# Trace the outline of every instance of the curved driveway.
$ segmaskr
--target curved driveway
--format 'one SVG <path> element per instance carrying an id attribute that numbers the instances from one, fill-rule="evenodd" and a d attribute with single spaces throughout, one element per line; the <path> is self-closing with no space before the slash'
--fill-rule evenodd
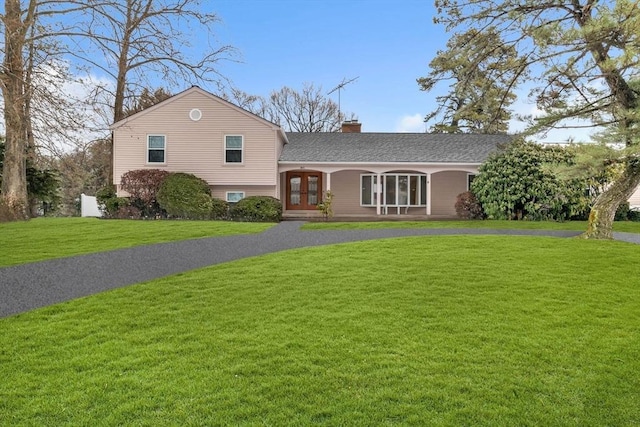
<path id="1" fill-rule="evenodd" d="M 285 221 L 259 234 L 207 238 L 151 245 L 51 260 L 10 267 L 0 268 L 0 318 L 61 302 L 194 269 L 239 259 L 288 249 L 384 238 L 429 235 L 498 234 L 572 237 L 581 233 L 573 231 L 458 229 L 401 229 L 300 231 L 302 221 Z M 640 244 L 640 235 L 625 233 L 616 233 L 616 239 Z"/>

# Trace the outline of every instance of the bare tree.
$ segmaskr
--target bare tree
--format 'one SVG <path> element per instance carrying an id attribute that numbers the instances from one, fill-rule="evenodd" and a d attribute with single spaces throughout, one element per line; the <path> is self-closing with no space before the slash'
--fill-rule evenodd
<path id="1" fill-rule="evenodd" d="M 75 112 L 69 114 L 70 97 L 62 94 L 61 86 L 67 75 L 60 72 L 64 67 L 59 67 L 60 46 L 57 42 L 58 35 L 73 32 L 73 21 L 60 19 L 60 15 L 68 15 L 84 10 L 87 6 L 80 2 L 56 0 L 5 0 L 5 13 L 0 15 L 0 22 L 4 30 L 4 38 L 0 44 L 3 56 L 0 75 L 7 142 L 0 201 L 5 219 L 24 219 L 28 218 L 27 199 L 26 163 L 28 157 L 33 161 L 37 153 L 37 145 L 57 135 L 59 141 L 68 139 L 70 130 L 79 128 L 70 123 L 81 123 L 81 117 Z"/>
<path id="2" fill-rule="evenodd" d="M 301 92 L 286 86 L 278 90 L 273 90 L 268 98 L 257 95 L 251 95 L 237 88 L 233 88 L 223 91 L 220 96 L 224 99 L 242 108 L 283 127 L 285 131 L 300 132 L 336 132 L 340 130 L 342 119 L 346 116 L 340 113 L 338 104 L 325 96 L 321 86 L 317 87 L 309 83 L 305 83 Z"/>
<path id="3" fill-rule="evenodd" d="M 183 87 L 185 83 L 197 84 L 206 83 L 220 84 L 224 79 L 217 69 L 218 62 L 231 57 L 234 48 L 227 46 L 214 46 L 212 28 L 218 19 L 214 13 L 206 12 L 206 3 L 198 0 L 86 0 L 90 18 L 79 25 L 79 32 L 88 45 L 81 51 L 69 52 L 89 65 L 89 69 L 98 68 L 112 78 L 115 83 L 114 87 L 103 86 L 96 94 L 102 97 L 102 91 L 108 91 L 113 113 L 113 123 L 125 118 L 129 100 L 145 88 L 154 86 L 154 81 L 161 80 L 168 87 Z M 190 55 L 191 39 L 197 40 L 200 48 L 207 46 L 202 55 Z M 95 55 L 96 48 L 101 55 Z"/>
<path id="4" fill-rule="evenodd" d="M 341 124 L 341 115 L 337 104 L 324 96 L 321 86 L 317 87 L 306 82 L 300 92 L 285 86 L 281 90 L 272 92 L 268 100 L 265 113 L 267 119 L 284 127 L 286 131 L 303 132 L 336 132 L 340 130 Z"/>
<path id="5" fill-rule="evenodd" d="M 109 150 L 110 138 L 104 138 L 92 142 L 84 146 L 78 146 L 74 150 L 65 152 L 53 160 L 53 165 L 59 172 L 61 183 L 61 214 L 66 215 L 78 215 L 77 199 L 82 192 L 88 195 L 94 195 L 108 182 L 110 158 Z"/>
<path id="6" fill-rule="evenodd" d="M 261 117 L 266 118 L 267 116 L 267 101 L 262 96 L 256 95 L 251 95 L 237 88 L 231 87 L 230 89 L 223 91 L 219 96 L 235 105 Z"/>
<path id="7" fill-rule="evenodd" d="M 103 71 L 113 79 L 115 86 L 111 94 L 114 122 L 124 118 L 128 99 L 138 94 L 145 88 L 155 86 L 154 81 L 162 80 L 168 88 L 183 87 L 185 83 L 197 84 L 204 83 L 219 84 L 225 80 L 216 67 L 221 60 L 231 58 L 234 50 L 231 46 L 214 46 L 212 27 L 219 19 L 214 13 L 206 12 L 206 3 L 199 0 L 85 0 L 89 7 L 90 18 L 80 25 L 80 34 L 86 35 L 88 44 L 84 51 L 74 52 L 76 56 L 90 65 Z M 198 41 L 200 51 L 203 45 L 207 46 L 202 55 L 190 54 L 192 48 L 191 39 Z M 102 55 L 95 55 L 96 48 Z"/>
<path id="8" fill-rule="evenodd" d="M 28 219 L 27 204 L 26 160 L 27 134 L 27 126 L 25 102 L 24 71 L 24 49 L 26 42 L 28 30 L 35 20 L 35 0 L 31 1 L 24 18 L 20 0 L 5 0 L 5 12 L 2 16 L 2 22 L 4 26 L 4 51 L 3 66 L 0 72 L 0 80 L 2 84 L 2 92 L 5 104 L 4 113 L 6 132 L 6 143 L 0 204 L 0 213 L 4 212 L 6 219 Z"/>
<path id="9" fill-rule="evenodd" d="M 82 112 L 91 117 L 94 111 L 77 103 L 62 91 L 72 74 L 64 58 L 73 58 L 74 63 L 82 63 L 86 70 L 99 68 L 112 78 L 114 84 L 95 86 L 93 100 L 105 100 L 112 113 L 109 122 L 123 119 L 131 97 L 153 80 L 162 79 L 167 86 L 206 82 L 219 83 L 225 79 L 216 71 L 216 62 L 232 54 L 232 48 L 226 46 L 215 48 L 209 43 L 209 50 L 197 57 L 189 54 L 189 36 L 198 41 L 200 47 L 212 38 L 212 25 L 218 19 L 214 13 L 204 12 L 208 3 L 196 0 L 5 0 L 5 13 L 0 15 L 0 21 L 4 31 L 4 43 L 1 43 L 3 68 L 0 73 L 7 140 L 1 203 L 6 216 L 11 219 L 27 218 L 27 201 L 25 165 L 27 155 L 34 156 L 38 146 L 46 146 L 51 152 L 56 146 L 56 142 L 87 138 L 87 121 Z"/>

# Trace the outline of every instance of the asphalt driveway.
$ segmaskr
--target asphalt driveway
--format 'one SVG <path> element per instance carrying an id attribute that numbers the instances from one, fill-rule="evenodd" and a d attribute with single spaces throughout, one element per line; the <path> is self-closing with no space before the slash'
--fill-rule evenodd
<path id="1" fill-rule="evenodd" d="M 130 285 L 190 270 L 248 257 L 289 249 L 384 238 L 430 235 L 488 234 L 498 235 L 502 234 L 565 237 L 572 237 L 581 233 L 573 231 L 527 230 L 441 229 L 401 229 L 300 231 L 303 221 L 285 221 L 260 234 L 208 238 L 150 245 L 0 268 L 0 318 L 116 288 Z M 640 244 L 640 235 L 628 233 L 615 233 L 616 239 Z"/>

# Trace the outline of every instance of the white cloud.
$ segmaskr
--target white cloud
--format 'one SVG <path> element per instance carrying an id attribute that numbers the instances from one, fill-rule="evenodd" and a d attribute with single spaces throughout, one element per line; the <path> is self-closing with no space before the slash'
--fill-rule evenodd
<path id="1" fill-rule="evenodd" d="M 417 114 L 404 116 L 396 123 L 396 132 L 406 133 L 417 132 L 425 132 L 426 128 L 423 115 L 419 113 L 415 113 Z"/>
<path id="2" fill-rule="evenodd" d="M 54 60 L 35 67 L 33 77 L 37 90 L 32 103 L 32 115 L 36 144 L 46 152 L 54 153 L 63 152 L 109 135 L 108 126 L 112 119 L 111 101 L 105 92 L 112 92 L 115 85 L 112 80 L 94 75 L 86 75 L 82 77 L 72 74 L 70 64 L 63 60 Z M 4 117 L 0 113 L 0 135 L 5 133 Z M 0 112 L 3 107 L 4 101 L 0 95 Z M 59 100 L 57 104 L 48 101 L 52 99 Z M 107 91 L 99 91 L 104 87 Z"/>
<path id="3" fill-rule="evenodd" d="M 590 142 L 593 140 L 592 135 L 597 129 L 589 127 L 590 122 L 586 120 L 571 119 L 562 121 L 557 128 L 551 129 L 544 133 L 529 137 L 528 140 L 545 143 L 565 143 L 571 140 L 575 142 Z M 529 102 L 526 101 L 516 102 L 514 110 L 516 114 L 531 116 L 535 118 L 544 116 L 544 112 Z M 509 123 L 509 132 L 518 132 L 524 130 L 526 126 L 524 122 L 513 119 Z"/>

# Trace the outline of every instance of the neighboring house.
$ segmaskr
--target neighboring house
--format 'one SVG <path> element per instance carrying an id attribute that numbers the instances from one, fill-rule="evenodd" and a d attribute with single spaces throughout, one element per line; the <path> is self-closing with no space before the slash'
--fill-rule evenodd
<path id="1" fill-rule="evenodd" d="M 114 145 L 114 181 L 121 196 L 120 179 L 129 170 L 149 168 L 191 173 L 207 181 L 211 186 L 213 196 L 233 202 L 250 195 L 272 196 L 282 200 L 285 216 L 314 216 L 319 214 L 316 207 L 328 190 L 333 193 L 333 212 L 338 216 L 416 215 L 425 216 L 454 216 L 456 196 L 467 190 L 470 182 L 480 165 L 499 144 L 509 142 L 512 137 L 504 135 L 401 133 L 361 133 L 359 122 L 346 122 L 341 133 L 284 133 L 280 127 L 199 88 L 193 87 L 156 105 L 122 120 L 112 125 Z"/>
<path id="2" fill-rule="evenodd" d="M 634 210 L 640 210 L 640 187 L 638 187 L 634 193 L 633 193 L 629 199 L 630 208 Z"/>

